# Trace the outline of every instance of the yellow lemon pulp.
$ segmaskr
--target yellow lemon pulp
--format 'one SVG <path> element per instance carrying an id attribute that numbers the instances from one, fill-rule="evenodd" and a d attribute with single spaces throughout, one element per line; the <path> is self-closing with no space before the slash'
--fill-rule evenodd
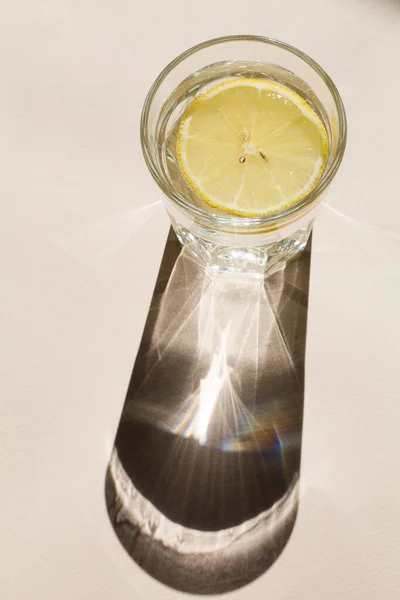
<path id="1" fill-rule="evenodd" d="M 207 204 L 240 216 L 254 217 L 278 212 L 294 204 L 306 196 L 316 185 L 324 169 L 328 152 L 328 136 L 322 121 L 308 103 L 293 90 L 274 82 L 259 79 L 234 79 L 217 86 L 199 96 L 187 109 L 183 115 L 178 131 L 177 152 L 179 167 L 186 181 Z"/>

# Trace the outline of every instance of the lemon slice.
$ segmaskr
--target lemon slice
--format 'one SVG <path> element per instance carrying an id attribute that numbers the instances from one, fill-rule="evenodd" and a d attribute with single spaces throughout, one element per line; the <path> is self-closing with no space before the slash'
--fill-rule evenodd
<path id="1" fill-rule="evenodd" d="M 316 185 L 324 169 L 328 151 L 328 136 L 322 121 L 308 103 L 291 89 L 271 81 L 252 79 L 235 79 L 217 86 L 199 96 L 187 109 L 183 115 L 178 131 L 177 152 L 179 166 L 185 180 L 205 202 L 214 207 L 241 216 L 253 217 L 275 213 L 296 203 L 309 193 Z"/>

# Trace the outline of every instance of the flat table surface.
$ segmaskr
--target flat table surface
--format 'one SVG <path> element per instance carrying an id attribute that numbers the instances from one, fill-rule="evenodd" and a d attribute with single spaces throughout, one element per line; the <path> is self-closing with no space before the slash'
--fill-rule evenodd
<path id="1" fill-rule="evenodd" d="M 160 195 L 145 166 L 139 143 L 139 121 L 142 102 L 153 80 L 168 61 L 193 44 L 222 34 L 251 33 L 277 38 L 297 46 L 317 60 L 334 79 L 342 95 L 348 115 L 349 137 L 345 159 L 319 215 L 313 236 L 306 366 L 306 381 L 299 516 L 291 539 L 276 563 L 260 579 L 226 596 L 233 599 L 320 600 L 397 600 L 400 596 L 399 440 L 400 428 L 399 377 L 400 335 L 400 212 L 399 191 L 400 3 L 396 0 L 264 1 L 142 2 L 17 0 L 0 8 L 1 87 L 0 104 L 2 174 L 0 180 L 1 343 L 2 398 L 0 406 L 0 599 L 5 600 L 170 600 L 184 596 L 152 579 L 132 562 L 113 533 L 105 508 L 104 476 L 169 228 Z"/>

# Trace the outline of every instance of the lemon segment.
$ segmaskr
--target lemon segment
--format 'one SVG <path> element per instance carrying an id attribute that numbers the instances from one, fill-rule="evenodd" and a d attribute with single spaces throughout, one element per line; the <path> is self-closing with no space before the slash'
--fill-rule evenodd
<path id="1" fill-rule="evenodd" d="M 180 122 L 177 141 L 177 154 L 179 167 L 185 180 L 206 203 L 216 208 L 241 216 L 253 217 L 276 213 L 298 202 L 316 186 L 324 169 L 328 152 L 328 138 L 326 130 L 320 118 L 307 102 L 293 90 L 271 81 L 252 79 L 235 79 L 221 84 L 202 94 L 187 108 Z"/>

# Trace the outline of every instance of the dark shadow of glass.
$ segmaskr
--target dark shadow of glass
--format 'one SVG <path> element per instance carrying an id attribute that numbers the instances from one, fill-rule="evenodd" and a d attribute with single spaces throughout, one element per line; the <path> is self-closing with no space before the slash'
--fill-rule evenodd
<path id="1" fill-rule="evenodd" d="M 135 364 L 106 477 L 106 503 L 112 525 L 120 541 L 133 560 L 157 580 L 178 590 L 198 594 L 212 594 L 228 592 L 247 584 L 262 574 L 275 562 L 289 539 L 297 515 L 304 394 L 304 367 L 310 255 L 309 246 L 301 257 L 263 280 L 243 275 L 211 275 L 171 234 L 167 243 L 142 340 Z"/>

